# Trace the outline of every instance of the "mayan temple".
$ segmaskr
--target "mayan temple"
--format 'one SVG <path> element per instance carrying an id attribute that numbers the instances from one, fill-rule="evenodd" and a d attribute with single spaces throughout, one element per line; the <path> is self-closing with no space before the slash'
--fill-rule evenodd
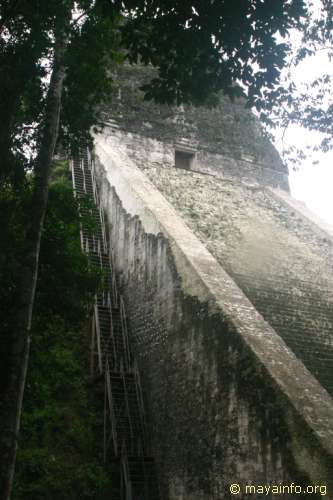
<path id="1" fill-rule="evenodd" d="M 151 74 L 149 68 L 125 66 L 119 74 L 112 109 L 104 111 L 104 130 L 94 132 L 94 150 L 71 164 L 76 193 L 93 193 L 100 230 L 92 240 L 82 232 L 82 246 L 110 276 L 104 290 L 96 300 L 92 331 L 92 370 L 105 381 L 106 411 L 105 457 L 114 466 L 116 480 L 112 500 L 221 500 L 233 498 L 333 498 L 333 230 L 290 196 L 287 170 L 274 147 L 264 138 L 258 121 L 240 99 L 233 102 L 221 96 L 217 105 L 206 107 L 159 105 L 144 100 L 139 88 Z"/>

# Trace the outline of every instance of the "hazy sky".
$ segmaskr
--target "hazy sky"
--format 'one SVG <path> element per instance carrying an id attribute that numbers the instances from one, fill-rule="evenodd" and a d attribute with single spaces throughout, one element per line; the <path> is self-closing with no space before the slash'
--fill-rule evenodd
<path id="1" fill-rule="evenodd" d="M 317 154 L 318 164 L 313 165 L 311 160 L 304 161 L 297 171 L 290 170 L 290 176 L 289 174 L 291 192 L 294 197 L 303 201 L 312 211 L 316 213 L 322 218 L 333 225 L 333 152 Z M 289 132 L 289 141 L 301 147 L 312 140 L 311 134 L 299 128 L 294 127 Z"/>
<path id="2" fill-rule="evenodd" d="M 312 158 L 305 160 L 296 172 L 290 169 L 290 182 L 291 192 L 294 197 L 303 201 L 312 211 L 316 213 L 322 218 L 333 225 L 333 151 L 326 153 L 318 153 Z M 302 62 L 293 72 L 293 80 L 299 88 L 305 83 L 309 82 L 325 73 L 333 74 L 333 61 L 329 61 L 326 50 L 319 52 L 314 56 Z M 318 143 L 319 134 L 315 132 L 310 132 L 299 127 L 295 126 L 290 126 L 287 130 L 284 136 L 285 147 L 290 144 L 305 150 L 307 145 Z M 282 147 L 281 141 L 277 140 L 276 147 L 281 151 Z M 277 139 L 281 136 L 281 131 L 276 134 Z M 295 45 L 297 45 L 298 41 L 296 36 Z M 333 99 L 331 95 L 331 104 Z"/>

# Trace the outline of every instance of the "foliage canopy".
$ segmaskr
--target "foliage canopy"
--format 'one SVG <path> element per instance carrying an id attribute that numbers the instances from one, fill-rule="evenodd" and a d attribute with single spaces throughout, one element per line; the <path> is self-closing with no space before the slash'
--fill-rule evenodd
<path id="1" fill-rule="evenodd" d="M 28 166 L 25 159 L 27 150 L 38 150 L 43 122 L 48 75 L 51 69 L 55 35 L 65 26 L 68 43 L 65 56 L 66 72 L 62 98 L 61 137 L 63 144 L 77 145 L 98 120 L 98 108 L 108 100 L 112 84 L 112 72 L 115 66 L 125 60 L 150 64 L 158 68 L 158 76 L 145 88 L 146 96 L 164 102 L 204 102 L 211 93 L 221 90 L 230 95 L 240 94 L 242 86 L 248 89 L 248 97 L 255 106 L 263 106 L 263 89 L 272 89 L 278 82 L 280 72 L 285 64 L 289 50 L 288 43 L 278 41 L 276 34 L 283 36 L 292 28 L 300 28 L 306 15 L 305 1 L 301 0 L 251 0 L 217 1 L 187 0 L 171 2 L 164 0 L 135 1 L 131 0 L 83 0 L 74 3 L 68 0 L 44 2 L 33 0 L 29 2 L 12 2 L 0 0 L 0 95 L 7 98 L 1 100 L 0 116 L 8 118 L 2 122 L 3 148 L 7 147 L 7 161 L 1 166 L 8 174 L 13 175 L 13 161 L 17 167 Z M 68 8 L 72 12 L 67 24 Z"/>

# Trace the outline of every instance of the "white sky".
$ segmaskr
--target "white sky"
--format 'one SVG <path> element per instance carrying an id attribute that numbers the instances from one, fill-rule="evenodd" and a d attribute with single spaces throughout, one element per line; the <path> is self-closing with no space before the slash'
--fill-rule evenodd
<path id="1" fill-rule="evenodd" d="M 290 170 L 289 177 L 291 193 L 294 197 L 304 202 L 312 211 L 316 213 L 324 220 L 333 225 L 333 151 L 326 153 L 318 153 L 316 157 L 319 163 L 313 165 L 311 159 L 305 161 L 299 166 L 297 171 Z M 288 141 L 300 147 L 305 147 L 306 144 L 315 141 L 311 136 L 314 135 L 298 127 L 292 127 L 288 133 Z"/>
<path id="2" fill-rule="evenodd" d="M 314 212 L 327 222 L 333 225 L 333 151 L 326 153 L 318 152 L 315 156 L 306 160 L 299 166 L 297 171 L 290 170 L 289 178 L 290 182 L 291 192 L 294 197 L 302 201 Z M 293 79 L 297 86 L 301 86 L 303 82 L 308 82 L 324 73 L 329 73 L 333 74 L 333 61 L 329 61 L 325 51 L 321 51 L 314 56 L 302 62 L 293 73 Z M 284 138 L 284 146 L 293 145 L 306 151 L 306 145 L 317 144 L 320 137 L 318 133 L 308 131 L 297 126 L 290 126 L 285 133 Z M 283 148 L 280 138 L 281 136 L 281 130 L 276 135 L 276 147 L 281 152 Z M 312 164 L 315 159 L 316 163 Z"/>

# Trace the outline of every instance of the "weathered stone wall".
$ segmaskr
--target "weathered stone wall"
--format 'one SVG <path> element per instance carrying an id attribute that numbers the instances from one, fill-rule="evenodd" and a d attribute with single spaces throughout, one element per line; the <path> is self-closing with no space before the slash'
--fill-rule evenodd
<path id="1" fill-rule="evenodd" d="M 313 224 L 305 220 L 297 210 L 286 204 L 284 200 L 262 186 L 253 184 L 253 177 L 251 173 L 246 177 L 244 168 L 241 181 L 228 174 L 228 168 L 236 170 L 238 165 L 224 161 L 219 175 L 206 175 L 202 172 L 213 174 L 206 156 L 196 162 L 199 172 L 176 169 L 173 164 L 173 149 L 169 144 L 128 133 L 114 130 L 106 133 L 115 154 L 121 156 L 124 163 L 131 162 L 141 169 L 173 206 L 206 247 L 229 273 L 262 315 L 271 324 L 332 396 L 333 388 L 333 240 L 318 232 Z M 219 160 L 218 156 L 211 155 L 215 162 Z M 263 174 L 258 170 L 258 178 Z"/>
<path id="2" fill-rule="evenodd" d="M 226 176 L 279 187 L 288 191 L 288 172 L 275 149 L 263 134 L 258 121 L 248 108 L 246 109 L 244 100 L 238 98 L 232 103 L 228 97 L 220 95 L 215 106 L 210 108 L 202 106 L 198 107 L 187 105 L 178 108 L 167 105 L 157 105 L 150 101 L 144 101 L 140 87 L 155 75 L 151 68 L 136 66 L 124 66 L 115 81 L 115 95 L 112 106 L 105 114 L 105 119 L 115 120 L 122 131 L 128 133 L 132 143 L 133 154 L 135 154 L 135 141 L 139 142 L 140 151 L 154 138 L 156 155 L 167 152 L 167 161 L 164 165 L 174 165 L 174 147 L 183 140 L 197 152 L 197 157 L 193 168 L 210 174 Z M 148 146 L 147 153 L 151 150 Z"/>
<path id="3" fill-rule="evenodd" d="M 244 484 L 317 484 L 332 488 L 333 429 L 331 420 L 333 405 L 327 394 L 258 313 L 235 284 L 182 222 L 164 199 L 134 166 L 124 152 L 101 140 L 97 145 L 102 200 L 110 221 L 110 242 L 113 248 L 118 276 L 125 295 L 130 317 L 130 324 L 141 366 L 151 419 L 150 425 L 154 451 L 159 467 L 162 495 L 165 500 L 230 499 L 229 485 L 239 483 L 243 491 L 237 498 L 244 498 Z M 296 498 L 286 494 L 282 498 Z"/>
<path id="4" fill-rule="evenodd" d="M 333 396 L 333 254 L 332 242 L 328 237 L 318 235 L 313 228 L 271 192 L 264 189 L 218 179 L 178 169 L 169 169 L 146 163 L 142 167 L 146 175 L 173 205 L 189 226 L 234 279 L 262 315 L 276 330 L 329 392 Z"/>

